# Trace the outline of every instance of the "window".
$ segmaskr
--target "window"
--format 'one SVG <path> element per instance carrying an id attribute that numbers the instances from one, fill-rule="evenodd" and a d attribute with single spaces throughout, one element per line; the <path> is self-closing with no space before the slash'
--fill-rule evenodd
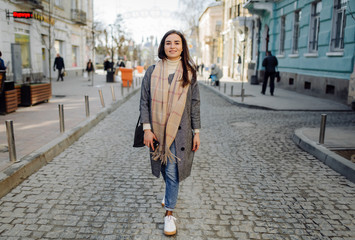
<path id="1" fill-rule="evenodd" d="M 78 7 L 77 0 L 71 0 L 72 5 L 71 3 L 72 6 L 70 7 L 73 9 L 78 9 Z"/>
<path id="2" fill-rule="evenodd" d="M 63 7 L 63 5 L 62 0 L 55 0 L 55 6 L 59 7 Z"/>
<path id="3" fill-rule="evenodd" d="M 30 65 L 30 40 L 29 35 L 19 34 L 15 34 L 15 43 L 16 43 L 20 44 L 21 48 L 21 52 L 22 68 L 28 68 L 32 67 Z"/>
<path id="4" fill-rule="evenodd" d="M 295 11 L 294 15 L 293 38 L 292 52 L 293 54 L 297 54 L 298 52 L 298 44 L 300 33 L 300 26 L 301 11 L 297 10 L 299 11 Z"/>
<path id="5" fill-rule="evenodd" d="M 55 54 L 60 54 L 64 59 L 63 52 L 64 52 L 63 49 L 63 42 L 58 40 L 55 40 L 54 45 L 55 50 Z"/>
<path id="6" fill-rule="evenodd" d="M 318 39 L 319 35 L 320 19 L 320 14 L 322 7 L 322 2 L 316 2 L 312 4 L 311 16 L 310 27 L 309 48 L 309 52 L 314 53 L 316 53 L 318 50 Z"/>
<path id="7" fill-rule="evenodd" d="M 78 46 L 72 46 L 72 67 L 77 67 L 78 65 Z"/>
<path id="8" fill-rule="evenodd" d="M 281 18 L 281 22 L 280 26 L 281 24 L 280 33 L 280 48 L 279 52 L 280 54 L 284 54 L 285 40 L 285 24 L 286 16 L 282 16 Z"/>
<path id="9" fill-rule="evenodd" d="M 346 16 L 345 11 L 347 0 L 334 0 L 333 19 L 332 31 L 331 44 L 330 42 L 331 51 L 343 51 L 344 47 L 344 36 L 346 20 Z"/>

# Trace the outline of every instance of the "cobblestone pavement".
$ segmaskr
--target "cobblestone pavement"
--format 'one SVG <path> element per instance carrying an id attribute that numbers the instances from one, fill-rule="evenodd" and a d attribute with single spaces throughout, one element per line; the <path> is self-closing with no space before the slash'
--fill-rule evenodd
<path id="1" fill-rule="evenodd" d="M 304 112 L 281 112 L 246 109 L 231 105 L 211 92 L 201 89 L 202 115 L 201 147 L 195 157 L 192 175 L 182 183 L 175 215 L 178 220 L 178 234 L 170 239 L 335 239 L 355 239 L 355 185 L 297 147 L 291 140 L 294 129 L 305 126 L 314 127 L 319 125 L 320 113 Z M 0 239 L 163 239 L 163 210 L 160 204 L 164 188 L 161 180 L 151 176 L 147 149 L 135 149 L 131 147 L 134 129 L 138 115 L 139 94 L 137 94 L 51 162 L 45 166 L 0 200 Z M 328 113 L 328 126 L 345 126 L 354 124 L 355 113 Z"/>

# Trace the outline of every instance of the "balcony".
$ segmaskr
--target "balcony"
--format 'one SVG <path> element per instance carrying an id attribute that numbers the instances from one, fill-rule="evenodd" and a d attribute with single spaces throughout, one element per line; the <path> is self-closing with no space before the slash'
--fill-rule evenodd
<path id="1" fill-rule="evenodd" d="M 76 23 L 81 25 L 85 25 L 87 24 L 86 21 L 86 13 L 84 11 L 76 9 L 71 9 L 71 20 Z"/>
<path id="2" fill-rule="evenodd" d="M 280 1 L 278 0 L 244 0 L 244 4 L 243 7 L 249 10 L 250 13 L 258 15 L 262 15 L 266 12 L 272 13 L 274 3 Z"/>
<path id="3" fill-rule="evenodd" d="M 16 4 L 21 4 L 21 6 L 27 7 L 34 10 L 35 9 L 43 9 L 42 0 L 17 0 L 13 2 Z"/>

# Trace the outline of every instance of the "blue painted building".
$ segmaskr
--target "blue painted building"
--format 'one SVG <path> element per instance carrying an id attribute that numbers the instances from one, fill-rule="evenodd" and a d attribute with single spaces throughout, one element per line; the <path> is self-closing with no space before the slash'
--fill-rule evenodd
<path id="1" fill-rule="evenodd" d="M 258 22 L 255 26 L 258 33 L 258 54 L 256 72 L 260 82 L 263 78 L 263 68 L 261 64 L 267 50 L 271 51 L 279 60 L 279 70 L 281 74 L 281 82 L 276 86 L 315 96 L 327 98 L 349 104 L 355 100 L 355 67 L 354 63 L 355 55 L 355 0 L 277 0 L 273 1 L 267 0 L 250 0 L 245 2 L 244 7 L 259 17 Z"/>

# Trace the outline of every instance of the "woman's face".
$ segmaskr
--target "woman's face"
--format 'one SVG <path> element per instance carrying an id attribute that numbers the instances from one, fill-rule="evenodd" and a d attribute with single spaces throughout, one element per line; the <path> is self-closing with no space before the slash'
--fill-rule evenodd
<path id="1" fill-rule="evenodd" d="M 179 59 L 182 52 L 182 40 L 180 36 L 174 33 L 172 34 L 171 34 L 165 39 L 164 50 L 169 60 L 177 60 Z"/>

